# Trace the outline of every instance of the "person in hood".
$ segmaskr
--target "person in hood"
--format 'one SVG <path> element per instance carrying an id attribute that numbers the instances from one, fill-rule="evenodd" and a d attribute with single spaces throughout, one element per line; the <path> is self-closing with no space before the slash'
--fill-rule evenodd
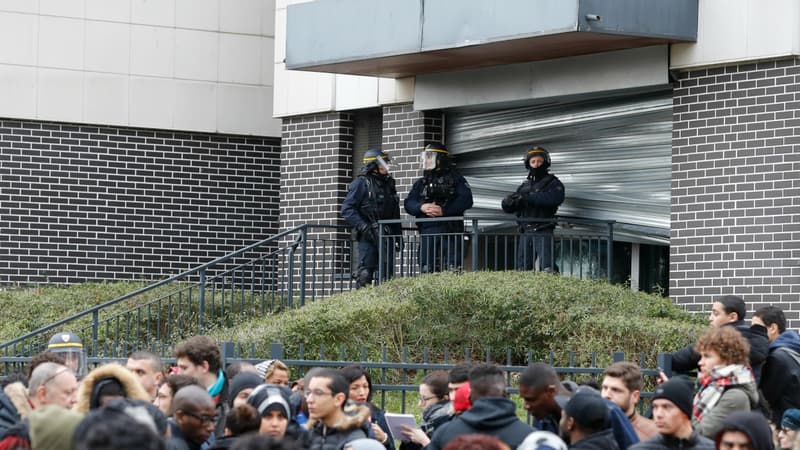
<path id="1" fill-rule="evenodd" d="M 469 377 L 472 407 L 463 413 L 440 427 L 434 434 L 426 450 L 441 450 L 451 441 L 461 435 L 478 433 L 493 436 L 499 439 L 511 448 L 517 448 L 528 435 L 534 431 L 532 427 L 521 421 L 516 415 L 516 404 L 507 397 L 505 378 L 504 372 L 495 366 L 489 365 L 481 365 L 471 369 Z"/>
<path id="2" fill-rule="evenodd" d="M 110 363 L 96 368 L 87 374 L 78 388 L 77 399 L 74 410 L 84 414 L 94 409 L 101 408 L 111 400 L 121 398 L 129 398 L 147 401 L 151 401 L 150 395 L 146 392 L 135 375 L 126 368 L 116 363 Z"/>
<path id="3" fill-rule="evenodd" d="M 400 450 L 420 450 L 430 442 L 430 438 L 439 427 L 451 419 L 450 411 L 452 407 L 449 397 L 449 375 L 447 371 L 441 370 L 428 373 L 423 379 L 419 387 L 419 405 L 423 410 L 420 428 L 413 428 L 403 425 L 403 434 L 405 438 L 400 446 Z"/>
<path id="4" fill-rule="evenodd" d="M 783 311 L 777 307 L 770 305 L 757 309 L 751 321 L 751 325 L 765 326 L 770 344 L 767 358 L 763 366 L 759 386 L 764 399 L 768 403 L 773 423 L 779 423 L 785 411 L 791 408 L 800 408 L 800 335 L 795 331 L 786 329 L 786 319 Z"/>
<path id="5" fill-rule="evenodd" d="M 562 409 L 562 417 L 560 423 L 561 438 L 569 445 L 570 450 L 620 450 L 609 424 L 608 409 L 603 399 L 598 395 L 585 391 L 579 391 L 567 400 L 564 396 L 559 398 Z"/>
<path id="6" fill-rule="evenodd" d="M 716 435 L 715 440 L 717 450 L 774 450 L 774 443 L 772 437 L 772 431 L 767 420 L 762 414 L 755 412 L 747 412 L 742 411 L 733 413 L 724 420 L 719 431 Z"/>
<path id="7" fill-rule="evenodd" d="M 367 406 L 353 403 L 346 406 L 349 389 L 349 384 L 339 371 L 331 369 L 325 369 L 315 368 L 307 376 L 308 383 L 305 392 L 310 415 L 307 427 L 310 431 L 310 441 L 309 450 L 341 450 L 346 443 L 356 439 L 368 437 L 369 430 L 363 426 L 369 422 L 370 410 Z"/>
<path id="8" fill-rule="evenodd" d="M 292 393 L 286 386 L 263 384 L 256 387 L 247 399 L 247 403 L 255 408 L 259 415 L 260 419 L 259 433 L 279 439 L 288 438 L 304 444 L 308 444 L 308 434 L 296 420 L 296 410 L 291 399 Z"/>
<path id="9" fill-rule="evenodd" d="M 693 425 L 701 435 L 713 438 L 721 428 L 723 420 L 731 413 L 737 411 L 748 411 L 758 407 L 758 396 L 755 379 L 748 365 L 749 344 L 745 338 L 732 327 L 711 328 L 701 335 L 695 346 L 702 356 L 699 365 L 701 373 L 698 379 L 700 386 L 693 403 Z"/>
<path id="10" fill-rule="evenodd" d="M 745 323 L 746 313 L 746 306 L 744 300 L 740 297 L 732 295 L 727 295 L 715 299 L 712 305 L 709 321 L 711 327 L 732 327 L 748 340 L 750 349 L 748 354 L 749 364 L 753 371 L 757 382 L 760 378 L 761 368 L 767 357 L 769 349 L 769 342 L 766 330 L 763 326 L 756 324 L 749 326 Z M 677 374 L 689 374 L 698 369 L 698 364 L 700 360 L 700 356 L 692 344 L 676 352 L 671 355 L 673 372 Z"/>

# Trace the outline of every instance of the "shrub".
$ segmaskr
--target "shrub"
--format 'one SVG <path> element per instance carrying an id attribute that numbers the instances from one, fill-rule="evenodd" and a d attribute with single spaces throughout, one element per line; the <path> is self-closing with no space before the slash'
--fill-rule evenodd
<path id="1" fill-rule="evenodd" d="M 363 345 L 374 359 L 384 348 L 389 359 L 399 361 L 406 346 L 415 360 L 419 361 L 425 347 L 430 349 L 429 358 L 434 361 L 441 357 L 445 347 L 454 355 L 462 355 L 469 349 L 480 350 L 487 347 L 497 350 L 510 349 L 513 364 L 526 364 L 529 354 L 536 360 L 543 360 L 551 349 L 557 357 L 555 364 L 566 364 L 567 352 L 575 351 L 578 358 L 588 358 L 589 352 L 597 352 L 608 362 L 612 351 L 623 351 L 628 355 L 646 353 L 648 366 L 654 367 L 656 352 L 671 351 L 692 342 L 703 321 L 672 305 L 668 299 L 631 291 L 625 287 L 598 281 L 585 281 L 537 272 L 482 272 L 461 274 L 445 273 L 394 280 L 377 287 L 348 292 L 315 302 L 299 309 L 241 324 L 233 328 L 217 330 L 213 333 L 221 340 L 253 344 L 258 354 L 267 355 L 272 342 L 282 342 L 290 355 L 303 344 L 306 348 L 343 347 L 355 358 Z M 498 360 L 505 362 L 506 353 L 499 353 Z"/>

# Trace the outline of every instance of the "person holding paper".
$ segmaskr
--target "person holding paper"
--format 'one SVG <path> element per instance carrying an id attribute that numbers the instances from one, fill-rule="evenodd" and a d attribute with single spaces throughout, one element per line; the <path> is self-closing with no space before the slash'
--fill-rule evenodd
<path id="1" fill-rule="evenodd" d="M 449 399 L 449 375 L 447 371 L 440 370 L 431 372 L 424 377 L 419 387 L 419 405 L 423 410 L 420 428 L 414 428 L 407 426 L 403 426 L 400 450 L 420 450 L 430 443 L 430 438 L 438 427 L 451 419 L 451 403 Z"/>

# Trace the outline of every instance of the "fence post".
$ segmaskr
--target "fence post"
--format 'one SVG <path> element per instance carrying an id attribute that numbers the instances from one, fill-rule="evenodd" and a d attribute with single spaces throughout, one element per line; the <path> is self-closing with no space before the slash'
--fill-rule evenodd
<path id="1" fill-rule="evenodd" d="M 98 339 L 99 317 L 99 311 L 95 308 L 92 313 L 92 354 L 96 356 L 98 353 L 97 346 L 98 348 Z"/>
<path id="2" fill-rule="evenodd" d="M 198 320 L 199 334 L 202 334 L 204 329 L 205 323 L 205 298 L 206 276 L 206 269 L 201 269 L 199 272 L 199 293 L 198 316 Z"/>
<path id="3" fill-rule="evenodd" d="M 478 219 L 472 218 L 472 242 L 471 246 L 472 250 L 472 255 L 471 270 L 476 273 L 478 269 L 478 261 L 479 241 L 478 237 L 479 233 L 478 223 Z"/>
<path id="4" fill-rule="evenodd" d="M 223 342 L 220 348 L 220 354 L 222 363 L 221 368 L 223 369 L 229 365 L 229 361 L 228 360 L 234 357 L 235 350 L 235 346 L 233 342 Z"/>
<path id="5" fill-rule="evenodd" d="M 671 360 L 671 353 L 658 353 L 657 358 L 657 364 L 660 370 L 664 372 L 667 377 L 672 377 Z"/>
<path id="6" fill-rule="evenodd" d="M 301 230 L 302 247 L 301 248 L 301 260 L 300 283 L 300 305 L 303 306 L 305 305 L 306 285 L 306 274 L 307 266 L 306 268 L 307 252 L 307 226 L 304 226 Z"/>
<path id="7" fill-rule="evenodd" d="M 610 284 L 612 280 L 613 249 L 613 226 L 614 222 L 610 221 L 608 224 L 607 252 L 607 280 Z"/>
<path id="8" fill-rule="evenodd" d="M 272 343 L 270 349 L 270 359 L 283 359 L 284 357 L 284 348 L 282 344 L 280 343 Z"/>
<path id="9" fill-rule="evenodd" d="M 625 356 L 624 352 L 619 351 L 615 351 L 612 355 L 612 359 L 614 363 L 623 361 L 625 360 Z"/>

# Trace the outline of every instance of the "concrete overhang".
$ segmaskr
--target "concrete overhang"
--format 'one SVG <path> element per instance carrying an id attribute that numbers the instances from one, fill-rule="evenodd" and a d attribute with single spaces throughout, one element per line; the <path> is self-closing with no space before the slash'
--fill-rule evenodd
<path id="1" fill-rule="evenodd" d="M 388 77 L 399 77 L 551 59 L 681 42 L 695 42 L 697 36 L 698 0 L 317 0 L 312 2 L 289 5 L 287 14 L 286 69 Z"/>

